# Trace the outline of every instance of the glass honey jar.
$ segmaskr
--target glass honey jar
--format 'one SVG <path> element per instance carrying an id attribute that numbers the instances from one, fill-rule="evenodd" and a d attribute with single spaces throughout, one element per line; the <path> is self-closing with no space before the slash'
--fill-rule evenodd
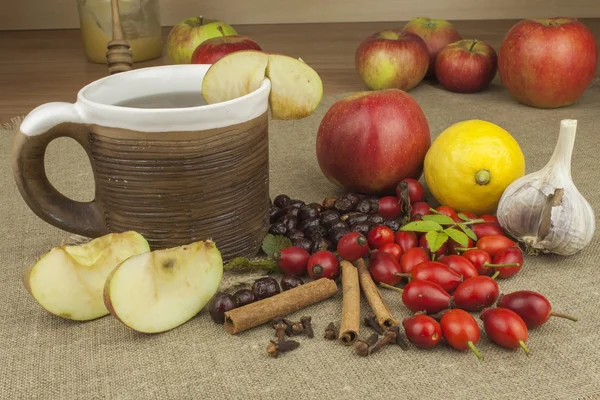
<path id="1" fill-rule="evenodd" d="M 120 21 L 125 39 L 129 42 L 131 49 L 134 63 L 155 59 L 162 56 L 163 44 L 162 40 L 161 23 L 159 0 L 118 0 Z M 112 38 L 112 23 L 111 0 L 77 0 L 82 38 L 86 57 L 92 63 L 106 63 L 107 44 Z"/>

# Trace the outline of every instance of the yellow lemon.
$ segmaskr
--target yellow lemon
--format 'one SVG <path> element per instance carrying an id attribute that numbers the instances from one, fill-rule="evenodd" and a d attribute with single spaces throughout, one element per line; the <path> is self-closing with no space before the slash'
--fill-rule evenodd
<path id="1" fill-rule="evenodd" d="M 483 120 L 467 120 L 455 124 L 447 128 L 435 139 L 425 157 L 424 164 L 424 178 L 430 191 L 437 201 L 458 211 L 471 212 L 478 215 L 495 213 L 501 196 L 508 185 L 525 174 L 525 159 L 519 144 L 510 133 L 497 125 Z"/>

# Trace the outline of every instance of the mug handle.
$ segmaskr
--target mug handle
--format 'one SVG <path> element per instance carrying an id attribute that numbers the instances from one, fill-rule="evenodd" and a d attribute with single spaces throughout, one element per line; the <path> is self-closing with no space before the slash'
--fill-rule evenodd
<path id="1" fill-rule="evenodd" d="M 77 141 L 84 149 L 91 161 L 91 153 L 89 136 L 90 126 L 84 122 L 75 104 L 59 102 L 45 104 L 36 108 L 29 113 L 22 122 L 19 131 L 13 141 L 12 158 L 13 173 L 18 189 L 29 208 L 41 219 L 54 226 L 71 233 L 93 238 L 108 233 L 102 211 L 95 199 L 89 202 L 83 202 L 75 201 L 63 195 L 50 183 L 46 174 L 44 162 L 47 146 L 55 139 L 62 137 L 68 137 Z"/>

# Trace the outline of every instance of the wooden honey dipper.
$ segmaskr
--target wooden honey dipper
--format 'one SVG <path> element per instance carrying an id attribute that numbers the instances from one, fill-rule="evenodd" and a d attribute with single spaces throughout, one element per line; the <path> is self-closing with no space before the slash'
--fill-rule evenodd
<path id="1" fill-rule="evenodd" d="M 132 69 L 133 61 L 132 52 L 129 43 L 124 38 L 120 21 L 119 12 L 118 0 L 111 0 L 112 20 L 113 31 L 112 34 L 112 40 L 108 42 L 107 47 L 108 50 L 106 54 L 107 63 L 110 75 L 120 72 L 128 71 Z"/>

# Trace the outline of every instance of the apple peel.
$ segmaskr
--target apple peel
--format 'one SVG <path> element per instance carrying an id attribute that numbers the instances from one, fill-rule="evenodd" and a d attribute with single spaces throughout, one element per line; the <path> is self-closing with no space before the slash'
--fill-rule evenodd
<path id="1" fill-rule="evenodd" d="M 248 94 L 258 89 L 266 77 L 271 81 L 271 88 L 269 96 L 269 103 L 272 119 L 281 120 L 291 120 L 300 119 L 311 115 L 321 101 L 323 94 L 323 88 L 322 81 L 318 73 L 301 59 L 296 59 L 286 55 L 269 53 L 253 50 L 244 50 L 228 54 L 219 60 L 209 68 L 203 80 L 202 91 L 204 99 L 210 104 L 231 100 Z"/>
<path id="2" fill-rule="evenodd" d="M 104 302 L 106 307 L 115 318 L 133 330 L 144 333 L 159 333 L 173 329 L 187 322 L 200 312 L 217 291 L 222 279 L 223 271 L 223 263 L 221 255 L 214 242 L 207 240 L 167 249 L 157 250 L 131 257 L 114 269 L 106 280 L 104 291 Z"/>
<path id="3" fill-rule="evenodd" d="M 143 236 L 133 231 L 118 233 L 112 233 L 94 239 L 86 243 L 74 245 L 63 245 L 52 249 L 26 270 L 23 276 L 23 284 L 38 304 L 51 314 L 67 319 L 81 321 L 90 321 L 110 314 L 103 302 L 103 292 L 106 279 L 114 268 L 129 257 L 151 251 L 149 245 Z"/>

